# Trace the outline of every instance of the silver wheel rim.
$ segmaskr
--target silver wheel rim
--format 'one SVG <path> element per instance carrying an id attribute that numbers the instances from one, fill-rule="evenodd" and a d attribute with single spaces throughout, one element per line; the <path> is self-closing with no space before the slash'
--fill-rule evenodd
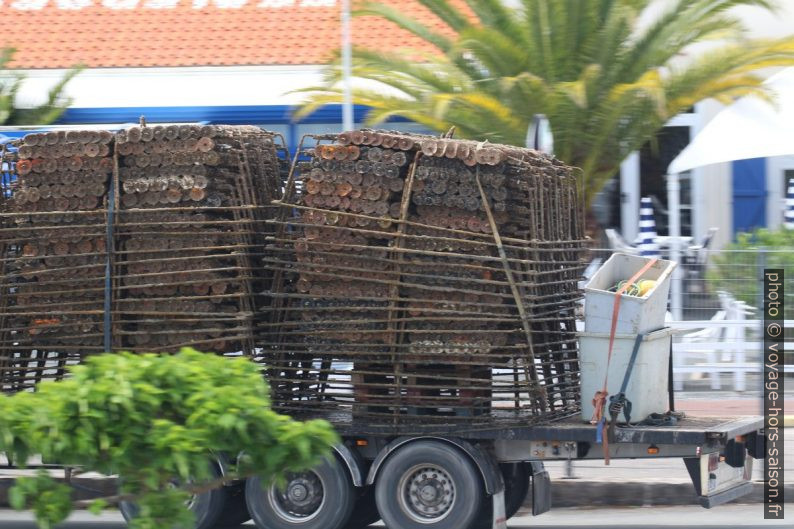
<path id="1" fill-rule="evenodd" d="M 196 494 L 192 494 L 189 498 L 190 499 L 186 500 L 185 505 L 189 510 L 193 510 L 193 509 L 196 504 L 197 499 L 197 495 Z"/>
<path id="2" fill-rule="evenodd" d="M 193 493 L 185 500 L 184 504 L 187 509 L 192 510 L 196 503 L 198 498 L 198 494 Z M 173 480 L 168 486 L 172 489 L 181 489 L 179 482 L 177 480 Z M 188 481 L 188 485 L 192 483 L 191 481 Z"/>
<path id="3" fill-rule="evenodd" d="M 451 512 L 456 500 L 456 494 L 454 481 L 448 472 L 440 466 L 433 464 L 420 464 L 412 467 L 402 475 L 397 491 L 400 508 L 412 521 L 424 524 L 433 524 L 445 519 Z"/>
<path id="4" fill-rule="evenodd" d="M 271 486 L 268 492 L 268 499 L 276 514 L 281 518 L 291 523 L 304 523 L 316 518 L 322 509 L 326 501 L 325 484 L 321 477 L 315 473 L 310 471 L 303 473 L 286 475 L 287 483 L 285 489 L 280 489 L 275 486 Z"/>

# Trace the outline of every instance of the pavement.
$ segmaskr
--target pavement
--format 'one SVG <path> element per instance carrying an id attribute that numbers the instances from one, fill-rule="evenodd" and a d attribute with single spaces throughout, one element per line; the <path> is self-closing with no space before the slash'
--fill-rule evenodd
<path id="1" fill-rule="evenodd" d="M 677 394 L 675 404 L 676 410 L 681 411 L 693 416 L 726 416 L 763 415 L 763 404 L 760 394 L 754 393 L 714 392 L 693 392 Z M 789 427 L 794 427 L 794 391 L 784 399 L 784 426 Z M 794 380 L 787 380 L 788 384 L 794 386 Z"/>
<path id="2" fill-rule="evenodd" d="M 545 466 L 549 470 L 552 481 L 552 503 L 557 507 L 606 507 L 679 506 L 696 505 L 697 501 L 690 478 L 680 458 L 613 460 L 610 466 L 605 466 L 602 460 L 573 461 L 571 474 L 563 461 L 547 462 Z M 677 394 L 676 409 L 684 412 L 689 416 L 716 416 L 735 417 L 761 414 L 761 403 L 759 394 L 721 392 L 691 392 Z M 786 428 L 786 436 L 784 468 L 791 469 L 786 485 L 786 497 L 794 499 L 794 428 Z M 755 461 L 753 476 L 754 489 L 751 494 L 739 499 L 736 503 L 757 503 L 763 501 L 762 461 Z M 103 489 L 106 493 L 112 489 L 112 483 L 91 479 L 86 479 L 80 482 L 75 494 L 82 498 L 90 496 L 89 489 Z M 0 468 L 0 506 L 5 506 L 8 488 L 19 471 L 4 471 Z M 794 398 L 786 398 L 785 409 L 794 413 Z"/>
<path id="3" fill-rule="evenodd" d="M 596 529 L 635 528 L 642 525 L 643 529 L 692 528 L 712 527 L 723 529 L 760 529 L 772 526 L 791 526 L 791 514 L 784 520 L 764 520 L 761 508 L 757 505 L 723 505 L 710 510 L 690 506 L 646 508 L 604 508 L 594 509 L 572 508 L 555 508 L 541 516 L 519 515 L 508 521 L 509 529 L 568 529 L 579 528 Z M 98 517 L 86 512 L 77 512 L 64 524 L 59 525 L 56 529 L 126 529 L 126 524 L 117 512 L 109 510 Z M 31 514 L 0 510 L 0 529 L 37 529 Z M 240 525 L 240 529 L 253 529 L 253 522 Z M 384 527 L 381 522 L 371 527 Z"/>

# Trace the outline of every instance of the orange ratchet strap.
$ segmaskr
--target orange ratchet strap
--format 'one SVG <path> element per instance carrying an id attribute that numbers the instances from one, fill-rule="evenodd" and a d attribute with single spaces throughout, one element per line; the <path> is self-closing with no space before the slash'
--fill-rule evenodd
<path id="1" fill-rule="evenodd" d="M 599 427 L 603 430 L 605 421 L 603 415 L 608 394 L 607 390 L 609 370 L 616 332 L 620 305 L 621 295 L 659 260 L 654 258 L 649 261 L 616 292 L 613 311 L 609 343 L 607 364 L 603 386 L 601 390 L 596 392 L 592 401 L 594 408 L 594 413 L 589 423 L 595 425 L 602 423 Z M 608 436 L 602 433 L 602 441 L 605 465 L 609 465 L 610 461 L 608 447 Z"/>

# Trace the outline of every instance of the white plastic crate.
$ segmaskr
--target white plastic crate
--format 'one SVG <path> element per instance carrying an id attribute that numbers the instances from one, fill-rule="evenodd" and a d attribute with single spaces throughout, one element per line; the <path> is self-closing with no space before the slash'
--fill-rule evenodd
<path id="1" fill-rule="evenodd" d="M 669 410 L 668 375 L 670 347 L 673 330 L 668 327 L 651 333 L 644 337 L 639 349 L 626 391 L 627 399 L 632 402 L 631 422 L 640 422 L 652 413 L 663 413 Z M 580 349 L 582 418 L 587 422 L 591 419 L 594 409 L 592 402 L 595 393 L 603 388 L 609 349 L 609 333 L 591 333 L 585 332 L 579 334 Z M 609 396 L 616 394 L 620 391 L 637 335 L 620 334 L 615 337 L 611 361 L 609 365 L 608 390 Z M 622 412 L 617 422 L 626 422 Z M 608 411 L 604 410 L 609 421 Z"/>
<path id="2" fill-rule="evenodd" d="M 595 333 L 610 333 L 616 293 L 607 291 L 618 282 L 632 278 L 650 259 L 646 257 L 615 253 L 606 261 L 585 286 L 585 331 Z M 657 281 L 655 287 L 641 297 L 622 294 L 621 299 L 616 332 L 622 334 L 634 334 L 660 328 L 664 325 L 671 277 L 673 271 L 677 263 L 660 259 L 637 280 L 649 279 Z"/>

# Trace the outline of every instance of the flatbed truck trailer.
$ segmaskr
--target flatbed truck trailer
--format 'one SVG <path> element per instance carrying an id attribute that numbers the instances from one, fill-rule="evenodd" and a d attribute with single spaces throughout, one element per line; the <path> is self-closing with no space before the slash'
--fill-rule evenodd
<path id="1" fill-rule="evenodd" d="M 246 486 L 248 508 L 259 528 L 291 528 L 334 529 L 364 527 L 382 517 L 390 529 L 481 529 L 506 527 L 505 523 L 530 495 L 533 515 L 539 515 L 551 509 L 551 480 L 543 465 L 546 461 L 602 460 L 605 456 L 596 426 L 584 422 L 578 417 L 526 428 L 496 428 L 474 432 L 467 431 L 391 437 L 378 427 L 341 416 L 331 418 L 344 442 L 336 448 L 334 460 L 311 472 L 290 476 L 285 489 L 262 489 L 259 480 L 254 478 Z M 608 446 L 610 459 L 682 458 L 693 483 L 693 498 L 708 509 L 750 493 L 753 458 L 762 458 L 764 441 L 762 417 L 683 417 L 671 426 L 618 426 L 602 435 L 612 436 Z"/>
<path id="2" fill-rule="evenodd" d="M 196 529 L 234 527 L 252 518 L 260 529 L 362 529 L 383 518 L 390 529 L 502 529 L 523 505 L 530 504 L 533 517 L 552 509 L 552 483 L 543 463 L 550 461 L 604 460 L 603 444 L 599 442 L 597 427 L 575 417 L 543 425 L 497 428 L 477 431 L 452 430 L 442 435 L 436 431 L 396 437 L 388 433 L 388 427 L 374 425 L 341 413 L 331 417 L 343 442 L 334 447 L 334 456 L 313 470 L 288 476 L 283 489 L 267 485 L 258 478 L 228 483 L 220 488 L 197 495 L 189 504 L 196 517 Z M 681 417 L 676 424 L 663 426 L 621 425 L 615 427 L 608 445 L 611 460 L 682 459 L 693 483 L 693 501 L 709 509 L 750 494 L 753 460 L 763 457 L 765 442 L 762 416 L 739 417 Z M 128 520 L 135 516 L 135 504 L 121 503 L 121 512 Z M 220 478 L 228 467 L 229 458 L 220 457 L 215 467 Z"/>

